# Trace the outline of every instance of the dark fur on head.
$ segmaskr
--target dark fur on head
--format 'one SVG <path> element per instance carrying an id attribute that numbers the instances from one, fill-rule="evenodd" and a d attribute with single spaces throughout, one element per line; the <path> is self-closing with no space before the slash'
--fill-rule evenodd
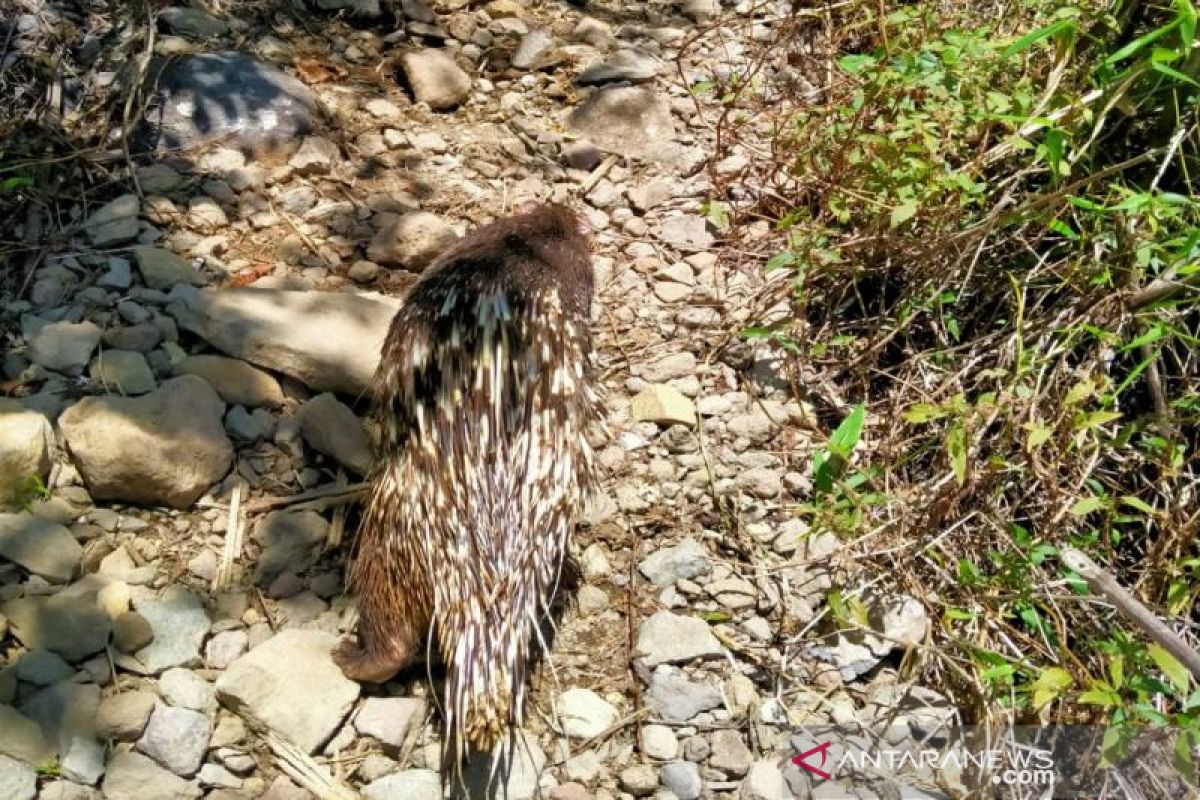
<path id="1" fill-rule="evenodd" d="M 521 721 L 527 668 L 554 588 L 581 497 L 592 484 L 592 454 L 583 433 L 597 411 L 590 383 L 590 322 L 593 278 L 587 229 L 572 211 L 560 205 L 537 205 L 474 230 L 436 259 L 415 285 L 391 324 L 374 384 L 381 443 L 355 553 L 348 572 L 350 587 L 359 594 L 358 641 L 346 640 L 335 655 L 348 677 L 378 682 L 386 680 L 411 661 L 429 636 L 431 623 L 448 669 L 445 696 L 447 764 L 458 764 L 469 745 L 486 751 Z"/>

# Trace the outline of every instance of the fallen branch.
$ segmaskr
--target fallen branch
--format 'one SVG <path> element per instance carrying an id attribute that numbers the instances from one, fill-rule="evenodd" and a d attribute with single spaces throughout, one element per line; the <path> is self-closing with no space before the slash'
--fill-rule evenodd
<path id="1" fill-rule="evenodd" d="M 360 499 L 368 487 L 366 482 L 348 485 L 336 484 L 329 485 L 298 494 L 284 497 L 266 498 L 246 505 L 245 512 L 249 514 L 259 513 L 279 508 L 296 505 L 303 510 L 320 510 L 331 506 L 352 503 Z"/>
<path id="2" fill-rule="evenodd" d="M 1102 596 L 1141 628 L 1147 636 L 1166 650 L 1188 669 L 1196 680 L 1200 682 L 1200 655 L 1127 590 L 1112 576 L 1100 568 L 1090 557 L 1073 547 L 1065 546 L 1060 550 L 1060 558 L 1065 565 L 1079 573 L 1093 590 Z"/>

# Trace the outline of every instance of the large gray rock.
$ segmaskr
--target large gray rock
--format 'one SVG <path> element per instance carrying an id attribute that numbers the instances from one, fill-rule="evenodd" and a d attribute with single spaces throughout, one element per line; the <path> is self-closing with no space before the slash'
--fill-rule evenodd
<path id="1" fill-rule="evenodd" d="M 359 685 L 345 677 L 329 655 L 338 640 L 333 634 L 311 629 L 291 629 L 283 631 L 235 661 L 218 680 L 216 686 L 218 700 L 234 711 L 278 730 L 306 752 L 315 752 L 337 729 L 352 707 L 359 694 Z"/>
<path id="2" fill-rule="evenodd" d="M 331 393 L 323 393 L 306 402 L 298 414 L 300 428 L 306 442 L 317 451 L 328 456 L 359 475 L 365 475 L 372 461 L 371 444 L 362 423 L 350 408 L 341 402 Z"/>
<path id="3" fill-rule="evenodd" d="M 662 145 L 674 137 L 674 122 L 665 98 L 650 88 L 621 86 L 601 89 L 593 93 L 568 116 L 567 123 L 569 128 L 612 151 L 646 158 L 656 158 L 662 155 Z"/>
<path id="4" fill-rule="evenodd" d="M 11 632 L 29 649 L 44 649 L 56 652 L 69 662 L 75 663 L 105 647 L 111 627 L 109 616 L 97 605 L 94 595 L 63 592 L 55 595 L 26 597 L 12 600 L 0 607 L 0 612 L 8 619 Z"/>
<path id="5" fill-rule="evenodd" d="M 82 557 L 83 550 L 67 528 L 55 522 L 26 513 L 16 514 L 0 514 L 0 556 L 16 563 L 32 573 L 52 582 L 62 583 L 70 580 Z"/>
<path id="6" fill-rule="evenodd" d="M 441 253 L 457 241 L 458 237 L 453 228 L 438 216 L 428 212 L 418 211 L 402 215 L 393 222 L 383 227 L 373 238 L 368 248 L 368 257 L 379 264 L 398 265 L 412 271 L 420 271 Z"/>
<path id="7" fill-rule="evenodd" d="M 200 768 L 211 737 L 211 727 L 204 714 L 188 709 L 172 707 L 161 703 L 155 708 L 137 745 L 138 749 L 177 775 L 185 777 L 191 776 Z"/>
<path id="8" fill-rule="evenodd" d="M 140 246 L 133 249 L 139 270 L 148 288 L 159 290 L 168 290 L 177 284 L 200 285 L 204 282 L 203 278 L 191 263 L 176 254 L 162 248 L 147 246 Z"/>
<path id="9" fill-rule="evenodd" d="M 400 60 L 408 83 L 417 101 L 427 103 L 434 111 L 454 108 L 464 102 L 471 92 L 471 77 L 458 66 L 451 54 L 440 50 L 423 50 L 405 53 Z"/>
<path id="10" fill-rule="evenodd" d="M 334 391 L 357 397 L 366 391 L 377 367 L 384 338 L 401 301 L 379 295 L 286 290 L 249 287 L 216 291 L 177 286 L 172 292 L 168 309 L 182 328 L 197 335 L 228 354 L 293 377 L 320 391 Z"/>
<path id="11" fill-rule="evenodd" d="M 104 389 L 106 393 L 130 396 L 144 394 L 154 390 L 157 385 L 155 378 L 144 355 L 140 352 L 121 350 L 103 350 L 89 363 L 89 375 L 92 381 Z"/>
<path id="12" fill-rule="evenodd" d="M 104 798 L 108 800 L 184 800 L 201 796 L 198 787 L 163 768 L 146 756 L 136 752 L 118 752 L 109 763 L 102 786 Z"/>
<path id="13" fill-rule="evenodd" d="M 173 667 L 197 665 L 201 662 L 201 646 L 211 624 L 200 598 L 183 586 L 169 586 L 160 597 L 137 602 L 137 610 L 149 624 L 154 633 L 153 641 L 135 654 L 143 670 L 151 675 Z"/>
<path id="14" fill-rule="evenodd" d="M 241 360 L 211 355 L 188 356 L 178 367 L 178 373 L 197 375 L 205 379 L 217 392 L 226 403 L 251 407 L 267 406 L 275 409 L 283 404 L 283 393 L 278 381 L 271 375 Z"/>
<path id="15" fill-rule="evenodd" d="M 136 398 L 110 396 L 86 398 L 63 413 L 59 423 L 75 463 L 93 498 L 186 508 L 227 473 L 232 462 L 233 448 L 223 429 L 224 404 L 205 380 L 194 376 L 182 376 L 165 381 L 158 390 Z"/>
<path id="16" fill-rule="evenodd" d="M 318 107 L 314 95 L 303 83 L 272 66 L 240 51 L 184 56 L 150 69 L 150 80 L 154 81 L 151 107 L 138 132 L 139 146 L 151 150 L 189 149 L 220 138 L 223 145 L 254 153 L 265 153 L 283 149 L 313 130 Z"/>
<path id="17" fill-rule="evenodd" d="M 72 374 L 79 374 L 87 364 L 102 335 L 100 328 L 90 321 L 75 323 L 64 321 L 48 323 L 38 320 L 24 325 L 29 359 L 49 370 Z"/>
<path id="18" fill-rule="evenodd" d="M 705 621 L 694 617 L 679 616 L 667 611 L 659 611 L 640 624 L 634 655 L 641 657 L 647 665 L 652 666 L 664 663 L 679 663 L 701 658 L 720 656 L 722 648 Z"/>
<path id="19" fill-rule="evenodd" d="M 0 509 L 15 509 L 20 503 L 31 500 L 30 493 L 36 485 L 35 479 L 44 481 L 50 469 L 53 451 L 53 434 L 50 424 L 44 415 L 24 408 L 18 401 L 0 397 Z"/>
<path id="20" fill-rule="evenodd" d="M 32 766 L 0 754 L 0 796 L 6 800 L 33 800 L 37 792 L 36 784 L 37 775 Z"/>

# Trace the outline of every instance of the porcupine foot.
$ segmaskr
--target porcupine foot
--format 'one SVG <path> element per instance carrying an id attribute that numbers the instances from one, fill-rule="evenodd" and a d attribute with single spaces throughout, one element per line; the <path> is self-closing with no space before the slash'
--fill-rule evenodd
<path id="1" fill-rule="evenodd" d="M 394 638 L 388 640 L 385 648 L 379 648 L 377 642 L 365 645 L 355 638 L 349 637 L 342 640 L 332 653 L 333 659 L 345 676 L 353 680 L 363 682 L 382 683 L 387 681 L 411 662 L 415 654 L 415 648 L 408 646 Z"/>

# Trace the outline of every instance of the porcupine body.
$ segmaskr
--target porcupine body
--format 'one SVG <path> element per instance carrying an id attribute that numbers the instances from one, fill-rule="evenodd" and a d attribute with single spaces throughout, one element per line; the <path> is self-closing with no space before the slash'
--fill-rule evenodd
<path id="1" fill-rule="evenodd" d="M 374 386 L 381 444 L 347 581 L 359 603 L 358 641 L 347 640 L 334 655 L 345 673 L 354 679 L 382 682 L 406 665 L 424 646 L 432 628 L 447 668 L 444 702 L 447 757 L 459 764 L 471 746 L 489 752 L 503 732 L 521 723 L 528 666 L 556 583 L 581 497 L 592 482 L 592 455 L 583 433 L 597 407 L 590 383 L 590 319 L 593 282 L 589 239 L 575 214 L 565 207 L 545 204 L 475 230 L 442 255 L 422 275 L 391 323 Z"/>

